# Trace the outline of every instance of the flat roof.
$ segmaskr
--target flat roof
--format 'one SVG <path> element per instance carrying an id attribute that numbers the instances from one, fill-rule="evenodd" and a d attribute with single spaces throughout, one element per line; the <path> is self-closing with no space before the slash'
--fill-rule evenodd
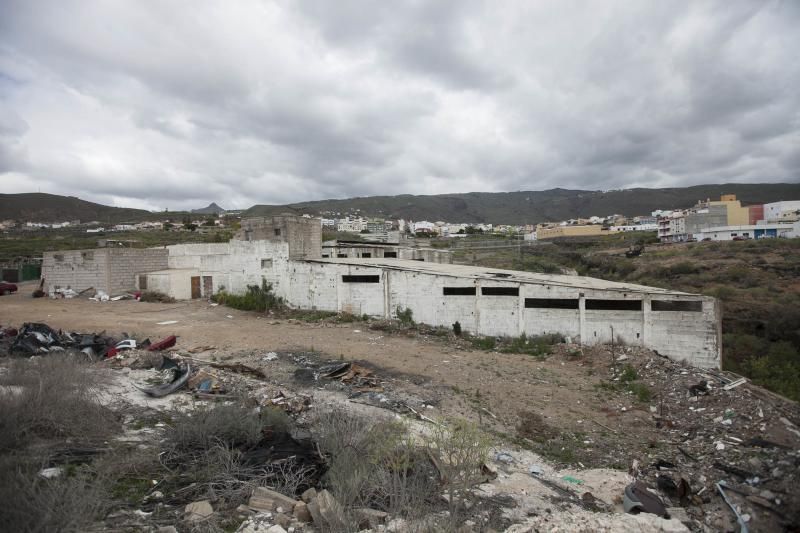
<path id="1" fill-rule="evenodd" d="M 167 269 L 155 271 L 151 271 L 138 273 L 138 275 L 143 275 L 156 274 L 160 275 L 178 273 L 197 273 L 200 271 L 195 268 L 176 268 L 174 269 Z"/>
<path id="2" fill-rule="evenodd" d="M 310 263 L 327 263 L 379 268 L 423 273 L 437 275 L 486 280 L 514 282 L 532 284 L 542 284 L 583 289 L 610 290 L 621 292 L 635 292 L 639 293 L 690 296 L 701 296 L 701 295 L 641 285 L 609 281 L 591 277 L 547 274 L 464 265 L 436 263 L 402 259 L 393 259 L 371 258 L 362 259 L 356 258 L 333 258 L 327 259 L 303 260 Z"/>

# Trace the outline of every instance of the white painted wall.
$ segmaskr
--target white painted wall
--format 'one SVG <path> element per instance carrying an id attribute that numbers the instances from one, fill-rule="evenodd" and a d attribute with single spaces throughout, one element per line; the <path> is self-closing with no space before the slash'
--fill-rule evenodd
<path id="1" fill-rule="evenodd" d="M 613 326 L 614 340 L 633 345 L 644 345 L 676 360 L 686 360 L 699 367 L 720 367 L 719 311 L 713 298 L 690 295 L 658 295 L 661 299 L 702 301 L 703 312 L 650 311 L 650 295 L 642 292 L 565 287 L 543 283 L 525 283 L 463 277 L 434 273 L 337 263 L 318 263 L 291 261 L 280 293 L 290 305 L 301 308 L 341 311 L 378 317 L 395 317 L 398 309 L 412 309 L 414 320 L 436 326 L 452 327 L 453 322 L 459 321 L 464 331 L 486 335 L 502 336 L 535 335 L 549 333 L 561 333 L 585 344 L 610 343 Z M 585 310 L 585 299 L 625 299 L 642 301 L 642 311 Z M 525 298 L 576 299 L 580 300 L 580 309 L 525 308 Z M 481 294 L 481 286 L 519 286 L 519 296 L 491 296 Z M 378 275 L 380 283 L 344 283 L 342 275 Z M 476 287 L 476 296 L 443 295 L 443 287 Z"/>
<path id="2" fill-rule="evenodd" d="M 200 275 L 199 271 L 188 269 L 181 269 L 179 270 L 166 270 L 148 273 L 142 275 L 146 276 L 147 286 L 146 290 L 160 292 L 179 300 L 186 300 L 191 299 L 191 277 Z M 137 285 L 140 277 L 141 276 L 137 276 Z M 141 290 L 141 285 L 137 287 Z"/>
<path id="3" fill-rule="evenodd" d="M 233 240 L 227 243 L 186 244 L 169 246 L 169 269 L 192 269 L 198 271 L 200 276 L 212 276 L 213 292 L 218 292 L 223 285 L 227 291 L 234 293 L 244 293 L 247 285 L 260 284 L 263 277 L 277 290 L 279 284 L 288 282 L 289 278 L 284 275 L 277 276 L 276 272 L 286 272 L 288 257 L 288 244 L 283 242 L 261 241 L 241 241 Z"/>
<path id="4" fill-rule="evenodd" d="M 169 278 L 170 287 L 190 286 L 190 275 L 213 276 L 215 292 L 222 284 L 231 292 L 244 292 L 246 285 L 260 283 L 262 276 L 273 284 L 275 292 L 295 308 L 345 312 L 376 317 L 395 317 L 398 309 L 410 308 L 416 321 L 449 328 L 457 320 L 465 331 L 486 335 L 511 336 L 559 333 L 585 344 L 610 343 L 612 325 L 615 340 L 651 348 L 666 356 L 702 367 L 720 367 L 719 310 L 713 298 L 691 295 L 658 295 L 669 300 L 685 299 L 703 302 L 703 312 L 654 312 L 650 310 L 650 294 L 643 290 L 627 291 L 613 289 L 560 286 L 546 281 L 526 282 L 479 278 L 447 273 L 412 270 L 386 266 L 288 260 L 288 245 L 266 241 L 233 241 L 225 244 L 195 244 L 170 246 L 169 264 L 171 269 L 187 269 Z M 627 299 L 642 300 L 642 311 L 586 310 L 585 299 Z M 525 298 L 579 299 L 580 309 L 525 308 Z M 482 294 L 481 287 L 519 287 L 519 296 L 492 296 Z M 341 280 L 344 275 L 374 275 L 379 277 L 379 283 L 348 283 Z M 476 295 L 443 295 L 443 287 L 475 287 Z M 180 298 L 172 288 L 168 293 Z M 264 259 L 270 263 L 262 268 Z"/>

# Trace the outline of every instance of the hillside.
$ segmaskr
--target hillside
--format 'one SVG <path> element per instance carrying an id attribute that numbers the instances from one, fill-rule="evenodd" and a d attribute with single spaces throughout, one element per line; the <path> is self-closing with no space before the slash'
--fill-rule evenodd
<path id="1" fill-rule="evenodd" d="M 19 194 L 0 194 L 0 219 L 12 219 L 22 221 L 55 222 L 74 220 L 80 220 L 84 222 L 96 220 L 103 223 L 114 223 L 143 220 L 151 215 L 149 211 L 136 209 L 112 207 L 86 201 L 77 198 L 43 193 L 23 193 Z"/>
<path id="2" fill-rule="evenodd" d="M 410 195 L 362 197 L 348 199 L 305 202 L 286 205 L 256 205 L 244 212 L 242 216 L 262 216 L 289 212 L 303 214 L 347 213 L 359 210 L 363 215 L 416 220 L 443 220 L 453 222 L 489 222 L 501 224 L 533 223 L 599 215 L 619 214 L 630 215 L 648 214 L 656 209 L 683 208 L 691 206 L 701 199 L 717 198 L 722 194 L 735 194 L 745 205 L 784 200 L 800 199 L 800 183 L 790 184 L 731 184 L 705 185 L 681 188 L 651 189 L 640 188 L 602 192 L 560 189 L 541 191 L 523 191 L 503 193 L 470 193 L 420 196 Z"/>
<path id="3" fill-rule="evenodd" d="M 209 214 L 218 215 L 225 212 L 225 209 L 213 202 L 206 207 L 199 209 L 195 209 L 191 210 L 191 214 Z"/>
<path id="4" fill-rule="evenodd" d="M 559 189 L 497 193 L 470 192 L 457 194 L 380 196 L 303 202 L 285 205 L 256 205 L 243 212 L 241 216 L 263 216 L 286 213 L 321 215 L 360 211 L 361 215 L 416 220 L 443 220 L 453 222 L 489 222 L 499 224 L 522 224 L 610 214 L 636 215 L 647 214 L 656 209 L 684 208 L 692 205 L 701 199 L 717 198 L 722 194 L 735 194 L 745 205 L 784 200 L 800 200 L 800 183 L 788 184 L 736 184 L 704 185 L 684 188 L 650 189 L 643 188 L 608 191 L 588 191 Z M 102 223 L 113 223 L 163 219 L 166 213 L 153 213 L 143 210 L 105 206 L 76 198 L 42 193 L 25 193 L 21 194 L 0 194 L 0 219 L 52 222 L 78 219 L 82 221 L 98 220 Z M 178 219 L 186 213 L 169 212 L 171 218 Z M 201 213 L 219 206 L 211 205 L 194 213 Z"/>

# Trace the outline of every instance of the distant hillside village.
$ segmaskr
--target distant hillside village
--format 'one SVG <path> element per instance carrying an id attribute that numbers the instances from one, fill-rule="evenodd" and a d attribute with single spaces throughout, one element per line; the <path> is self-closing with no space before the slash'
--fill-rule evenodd
<path id="1" fill-rule="evenodd" d="M 358 209 L 353 213 L 322 213 L 322 231 L 357 234 L 366 240 L 384 242 L 397 242 L 407 236 L 450 238 L 459 238 L 477 234 L 514 235 L 530 240 L 599 236 L 632 231 L 656 232 L 660 241 L 666 243 L 717 240 L 738 240 L 768 238 L 791 238 L 800 236 L 800 200 L 743 206 L 735 195 L 722 195 L 719 199 L 699 201 L 692 207 L 677 209 L 658 209 L 648 215 L 626 216 L 617 214 L 522 225 L 505 225 L 493 223 L 397 220 L 363 216 Z M 237 211 L 204 214 L 194 213 L 179 221 L 170 219 L 104 226 L 97 222 L 66 221 L 57 223 L 0 221 L 0 230 L 15 228 L 33 230 L 45 228 L 55 229 L 85 227 L 87 233 L 160 230 L 210 232 L 228 227 L 237 228 L 241 213 Z"/>

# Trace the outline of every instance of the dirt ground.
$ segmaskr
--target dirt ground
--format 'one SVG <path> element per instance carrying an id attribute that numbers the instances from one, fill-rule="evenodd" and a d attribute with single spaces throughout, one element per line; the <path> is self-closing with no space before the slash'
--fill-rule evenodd
<path id="1" fill-rule="evenodd" d="M 301 321 L 238 311 L 201 300 L 171 304 L 143 303 L 130 300 L 99 303 L 80 298 L 66 300 L 32 299 L 33 285 L 22 285 L 18 294 L 0 297 L 0 326 L 20 326 L 25 322 L 43 322 L 54 328 L 82 332 L 126 333 L 135 338 L 156 340 L 171 335 L 178 335 L 177 350 L 191 351 L 203 346 L 202 359 L 228 362 L 241 361 L 264 371 L 276 386 L 303 388 L 294 371 L 302 365 L 289 353 L 319 362 L 327 360 L 356 361 L 373 370 L 387 394 L 434 418 L 463 417 L 477 422 L 512 450 L 518 468 L 515 475 L 525 477 L 527 469 L 541 459 L 544 471 L 557 469 L 589 484 L 595 469 L 612 469 L 623 477 L 615 492 L 620 492 L 628 472 L 655 485 L 663 470 L 650 466 L 659 461 L 675 463 L 665 470 L 690 482 L 695 499 L 683 503 L 696 523 L 715 530 L 733 530 L 736 519 L 716 494 L 713 483 L 725 475 L 712 469 L 713 461 L 764 470 L 759 481 L 734 478 L 750 496 L 760 498 L 756 507 L 745 502 L 751 529 L 765 531 L 796 528 L 796 499 L 790 487 L 796 480 L 800 457 L 799 411 L 796 404 L 777 399 L 747 385 L 727 391 L 717 389 L 706 395 L 692 396 L 686 391 L 704 375 L 636 347 L 595 347 L 591 349 L 559 344 L 548 358 L 473 350 L 451 335 L 398 334 L 372 329 L 369 322 L 338 323 Z M 618 377 L 621 366 L 636 368 L 638 382 L 647 394 L 624 388 Z M 745 449 L 745 439 L 757 436 L 767 440 L 769 445 Z M 281 354 L 279 361 L 264 358 L 269 351 Z M 608 494 L 604 500 L 619 505 L 621 499 Z"/>
<path id="2" fill-rule="evenodd" d="M 380 331 L 371 331 L 366 323 L 329 324 L 281 320 L 210 304 L 203 300 L 166 304 L 136 302 L 129 300 L 99 303 L 80 298 L 66 300 L 32 299 L 28 287 L 22 286 L 17 294 L 6 296 L 0 300 L 0 324 L 18 326 L 25 322 L 44 322 L 58 329 L 87 332 L 127 333 L 135 337 L 156 339 L 177 334 L 180 347 L 212 346 L 220 353 L 287 351 L 320 352 L 332 358 L 365 362 L 407 382 L 410 387 L 421 387 L 430 396 L 429 403 L 437 405 L 447 414 L 478 418 L 478 411 L 486 423 L 493 423 L 500 430 L 516 427 L 520 411 L 534 411 L 561 427 L 596 434 L 604 429 L 590 421 L 607 422 L 603 399 L 592 389 L 600 380 L 589 364 L 566 362 L 558 359 L 542 360 L 526 355 L 464 350 L 450 345 L 437 337 L 390 335 Z M 631 409 L 623 419 L 614 423 L 637 425 L 644 410 Z M 481 406 L 495 416 L 496 420 L 481 410 Z M 158 325 L 169 321 L 178 321 L 174 324 Z"/>

